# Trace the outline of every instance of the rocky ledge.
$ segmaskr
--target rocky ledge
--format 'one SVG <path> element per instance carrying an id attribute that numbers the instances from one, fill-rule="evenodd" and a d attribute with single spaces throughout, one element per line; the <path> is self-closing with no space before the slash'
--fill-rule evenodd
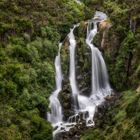
<path id="1" fill-rule="evenodd" d="M 86 127 L 86 124 L 85 120 L 81 119 L 76 125 L 67 132 L 62 132 L 58 134 L 56 134 L 55 139 L 56 140 L 80 140 L 81 135 L 88 129 L 93 129 L 97 127 L 101 127 L 103 121 L 104 123 L 106 119 L 109 119 L 109 117 L 105 115 L 107 112 L 108 108 L 112 108 L 114 105 L 118 104 L 119 98 L 120 98 L 120 94 L 114 92 L 111 96 L 107 96 L 105 99 L 104 103 L 101 105 L 97 107 L 97 110 L 95 114 L 94 119 L 95 125 L 91 127 Z"/>

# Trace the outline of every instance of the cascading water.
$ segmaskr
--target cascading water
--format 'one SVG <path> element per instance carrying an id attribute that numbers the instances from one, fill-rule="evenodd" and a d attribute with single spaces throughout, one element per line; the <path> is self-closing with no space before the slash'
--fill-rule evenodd
<path id="1" fill-rule="evenodd" d="M 94 38 L 97 33 L 98 28 L 97 27 L 97 23 L 101 22 L 106 19 L 107 19 L 107 17 L 104 13 L 100 12 L 96 12 L 95 17 L 92 21 L 88 23 L 87 30 L 87 35 L 86 42 L 89 47 L 90 47 L 92 56 L 92 87 L 91 96 L 99 97 L 100 99 L 100 96 L 103 97 L 111 93 L 111 89 L 109 83 L 107 71 L 105 63 L 101 53 L 98 48 L 95 47 L 92 43 L 92 42 Z M 93 23 L 93 27 L 92 25 Z M 97 98 L 96 99 L 97 101 Z"/>
<path id="2" fill-rule="evenodd" d="M 107 17 L 104 13 L 100 12 L 96 12 L 95 16 L 92 21 L 90 21 L 88 22 L 87 31 L 87 35 L 86 42 L 88 46 L 89 46 L 91 50 L 92 64 L 92 79 L 91 90 L 91 94 L 89 98 L 85 97 L 79 96 L 79 101 L 80 107 L 82 103 L 82 105 L 81 109 L 88 112 L 89 113 L 89 117 L 86 118 L 86 120 L 87 126 L 94 125 L 93 119 L 95 112 L 97 106 L 101 104 L 104 100 L 104 97 L 111 94 L 111 89 L 109 84 L 107 71 L 105 63 L 101 53 L 98 48 L 95 47 L 92 43 L 92 42 L 94 38 L 97 33 L 98 28 L 97 27 L 97 23 L 101 22 L 106 19 L 107 19 Z M 84 108 L 83 106 L 84 104 Z"/>
<path id="3" fill-rule="evenodd" d="M 58 55 L 55 60 L 56 78 L 56 89 L 52 94 L 50 97 L 50 105 L 51 113 L 47 113 L 48 119 L 52 124 L 53 126 L 58 128 L 54 131 L 54 135 L 55 134 L 59 132 L 67 131 L 76 124 L 77 117 L 79 117 L 79 113 L 82 113 L 87 126 L 93 126 L 94 124 L 93 118 L 96 111 L 97 106 L 103 103 L 106 96 L 111 95 L 112 90 L 109 83 L 107 71 L 105 63 L 101 53 L 98 48 L 96 48 L 92 42 L 96 34 L 97 34 L 98 28 L 97 24 L 107 19 L 107 17 L 104 13 L 97 11 L 93 19 L 87 22 L 87 32 L 86 43 L 91 50 L 92 74 L 91 82 L 92 81 L 91 87 L 91 91 L 90 96 L 82 95 L 81 94 L 78 88 L 78 84 L 76 80 L 76 69 L 75 56 L 76 42 L 74 34 L 74 29 L 79 26 L 79 24 L 75 25 L 71 30 L 70 28 L 70 33 L 68 34 L 69 44 L 70 42 L 69 49 L 70 55 L 69 78 L 72 94 L 73 101 L 72 103 L 74 107 L 74 109 L 75 115 L 69 117 L 68 121 L 66 122 L 63 121 L 63 116 L 62 107 L 59 101 L 58 96 L 58 95 L 62 88 L 62 83 L 63 77 L 61 69 L 60 49 L 61 49 L 62 44 L 59 45 L 59 48 Z"/>
<path id="4" fill-rule="evenodd" d="M 62 81 L 63 77 L 61 67 L 61 63 L 60 52 L 62 44 L 60 42 L 59 47 L 59 49 L 58 54 L 55 59 L 55 66 L 56 74 L 55 78 L 56 84 L 56 89 L 52 94 L 49 99 L 50 101 L 50 103 L 49 108 L 51 109 L 51 113 L 48 113 L 47 115 L 48 121 L 52 123 L 53 126 L 55 126 L 61 123 L 62 123 L 62 116 L 63 118 L 62 108 L 58 98 L 58 95 L 62 88 Z"/>
<path id="5" fill-rule="evenodd" d="M 75 28 L 79 26 L 79 24 L 75 25 L 73 25 L 75 26 L 71 29 L 69 34 L 68 35 L 69 40 L 70 44 L 69 48 L 70 54 L 70 65 L 69 70 L 70 68 L 70 73 L 69 78 L 72 92 L 73 100 L 74 103 L 73 104 L 75 111 L 77 107 L 77 95 L 79 94 L 79 90 L 77 86 L 76 76 L 75 67 L 75 54 L 76 42 L 75 38 L 74 33 L 73 34 Z"/>

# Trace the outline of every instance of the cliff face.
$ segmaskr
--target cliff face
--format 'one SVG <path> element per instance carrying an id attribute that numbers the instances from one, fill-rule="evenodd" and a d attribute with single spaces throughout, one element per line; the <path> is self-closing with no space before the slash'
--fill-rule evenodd
<path id="1" fill-rule="evenodd" d="M 139 106 L 138 102 L 139 98 L 140 72 L 140 19 L 140 2 L 133 0 L 116 0 L 118 1 L 108 0 L 105 1 L 101 0 L 80 0 L 85 4 L 79 5 L 74 0 L 68 1 L 70 0 L 23 0 L 2 0 L 0 3 L 0 139 L 5 140 L 32 140 L 52 140 L 52 128 L 45 119 L 48 108 L 48 99 L 54 88 L 54 60 L 58 47 L 58 42 L 63 39 L 69 31 L 69 28 L 75 23 L 81 22 L 80 29 L 76 31 L 76 36 L 79 38 L 77 44 L 79 46 L 77 51 L 78 65 L 83 66 L 83 69 L 77 69 L 79 75 L 77 78 L 81 86 L 87 93 L 87 88 L 90 84 L 90 80 L 85 75 L 91 72 L 89 70 L 90 64 L 90 58 L 88 50 L 84 42 L 85 37 L 83 33 L 86 29 L 84 23 L 82 22 L 93 17 L 93 13 L 97 10 L 103 11 L 109 16 L 112 27 L 108 31 L 104 32 L 104 25 L 101 26 L 101 33 L 96 37 L 95 42 L 102 52 L 106 62 L 112 87 L 123 94 L 118 105 L 109 108 L 106 113 L 104 121 L 99 123 L 99 128 L 84 133 L 83 139 L 113 139 L 121 134 L 120 139 L 138 139 L 139 135 Z M 62 52 L 63 68 L 66 72 L 68 61 L 68 51 L 66 49 Z M 70 98 L 68 94 L 64 102 L 66 108 L 71 108 L 68 103 Z M 69 92 L 69 87 L 64 87 L 62 95 Z M 66 117 L 73 112 L 65 112 Z M 128 89 L 131 91 L 126 92 L 121 92 Z M 137 93 L 134 91 L 137 87 Z M 112 115 L 116 114 L 114 119 Z M 100 39 L 104 36 L 103 40 Z M 84 72 L 84 75 L 80 75 Z M 86 54 L 82 52 L 87 52 Z"/>

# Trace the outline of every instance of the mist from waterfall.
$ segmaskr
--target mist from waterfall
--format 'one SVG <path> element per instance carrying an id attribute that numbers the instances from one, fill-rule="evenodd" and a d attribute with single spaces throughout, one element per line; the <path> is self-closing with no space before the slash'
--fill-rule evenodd
<path id="1" fill-rule="evenodd" d="M 92 65 L 91 70 L 92 74 L 91 77 L 91 91 L 90 96 L 83 95 L 83 93 L 81 96 L 81 92 L 78 88 L 78 83 L 76 79 L 76 64 L 75 51 L 77 46 L 76 44 L 76 40 L 74 34 L 74 30 L 79 27 L 79 24 L 74 25 L 74 26 L 71 30 L 70 28 L 70 33 L 68 34 L 69 46 L 70 57 L 69 72 L 69 78 L 71 90 L 72 98 L 72 103 L 74 107 L 74 111 L 75 113 L 74 115 L 69 117 L 69 119 L 65 122 L 63 121 L 63 117 L 62 106 L 59 101 L 58 96 L 62 88 L 62 84 L 63 76 L 61 68 L 60 50 L 62 45 L 61 43 L 59 46 L 59 50 L 55 60 L 56 80 L 56 89 L 52 94 L 50 97 L 50 104 L 51 114 L 49 111 L 47 115 L 48 116 L 48 120 L 52 123 L 53 127 L 57 127 L 58 128 L 54 131 L 54 135 L 55 134 L 59 132 L 67 131 L 77 123 L 77 117 L 80 118 L 78 113 L 82 114 L 87 126 L 94 126 L 94 120 L 93 122 L 94 115 L 96 111 L 97 106 L 98 106 L 104 102 L 106 96 L 111 95 L 112 90 L 109 83 L 107 71 L 105 63 L 101 53 L 97 47 L 96 48 L 94 44 L 92 44 L 93 40 L 96 35 L 98 31 L 98 27 L 97 24 L 107 19 L 107 15 L 103 13 L 98 11 L 95 14 L 94 18 L 88 21 L 87 24 L 87 31 L 86 42 L 87 46 L 91 51 L 91 61 Z"/>

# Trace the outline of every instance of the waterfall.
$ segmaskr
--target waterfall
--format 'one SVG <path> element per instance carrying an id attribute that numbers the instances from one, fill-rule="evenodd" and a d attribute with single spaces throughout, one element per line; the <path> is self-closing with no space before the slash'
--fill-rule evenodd
<path id="1" fill-rule="evenodd" d="M 60 52 L 62 44 L 60 42 L 59 47 L 59 49 L 58 54 L 55 59 L 55 68 L 56 74 L 55 78 L 56 84 L 56 89 L 52 94 L 49 99 L 50 103 L 49 108 L 51 109 L 51 113 L 48 112 L 47 117 L 49 122 L 51 122 L 54 127 L 57 123 L 57 125 L 62 122 L 63 113 L 62 112 L 62 108 L 58 98 L 58 94 L 59 94 L 62 88 L 62 81 L 63 77 L 61 67 L 61 61 Z"/>
<path id="2" fill-rule="evenodd" d="M 112 90 L 109 84 L 108 76 L 106 66 L 103 58 L 101 53 L 98 48 L 95 47 L 92 43 L 93 40 L 97 33 L 98 27 L 97 28 L 97 23 L 101 22 L 101 21 L 106 19 L 107 17 L 104 13 L 100 12 L 96 12 L 95 16 L 92 21 L 90 21 L 88 22 L 87 31 L 86 44 L 90 47 L 91 51 L 92 69 L 92 78 L 91 91 L 91 95 L 87 100 L 87 97 L 81 97 L 78 99 L 81 100 L 80 98 L 84 98 L 80 102 L 83 102 L 85 106 L 85 111 L 88 111 L 89 115 L 86 120 L 87 124 L 87 126 L 90 125 L 94 125 L 93 118 L 96 110 L 96 106 L 100 105 L 104 100 L 104 97 L 111 94 L 111 90 Z M 81 107 L 82 109 L 84 108 L 82 107 Z"/>
<path id="3" fill-rule="evenodd" d="M 94 95 L 96 94 L 97 96 L 103 94 L 110 92 L 111 88 L 110 87 L 108 78 L 107 69 L 103 58 L 101 53 L 98 48 L 95 47 L 92 43 L 93 39 L 97 33 L 97 23 L 100 22 L 101 22 L 99 18 L 99 20 L 94 18 L 92 22 L 88 23 L 87 30 L 87 35 L 86 42 L 89 47 L 90 47 L 92 56 L 92 90 L 91 94 Z M 92 29 L 92 24 L 94 25 Z"/>
<path id="4" fill-rule="evenodd" d="M 76 76 L 75 67 L 75 54 L 76 42 L 75 38 L 74 33 L 73 34 L 75 28 L 79 26 L 79 24 L 75 25 L 74 26 L 71 30 L 70 28 L 70 33 L 68 35 L 70 46 L 69 44 L 70 58 L 70 65 L 69 70 L 70 68 L 70 73 L 69 78 L 72 92 L 73 100 L 74 103 L 73 104 L 75 111 L 77 108 L 77 95 L 79 94 L 79 90 L 77 86 Z"/>
<path id="5" fill-rule="evenodd" d="M 62 44 L 59 45 L 59 49 L 58 54 L 56 57 L 55 62 L 56 78 L 55 76 L 56 84 L 56 89 L 52 94 L 49 99 L 50 100 L 50 104 L 49 106 L 51 110 L 51 113 L 48 112 L 47 117 L 48 115 L 48 121 L 52 122 L 53 127 L 57 127 L 58 128 L 54 131 L 54 135 L 55 134 L 59 132 L 69 131 L 70 128 L 75 127 L 73 126 L 77 123 L 77 119 L 79 122 L 80 114 L 81 114 L 86 123 L 87 126 L 94 126 L 94 120 L 93 122 L 94 115 L 96 111 L 97 106 L 101 105 L 104 101 L 106 96 L 111 95 L 112 90 L 109 83 L 107 71 L 105 63 L 101 53 L 97 47 L 92 43 L 94 38 L 98 32 L 98 23 L 99 23 L 107 19 L 107 15 L 99 11 L 98 10 L 95 14 L 94 18 L 88 21 L 87 24 L 87 30 L 86 43 L 88 47 L 91 51 L 91 61 L 92 65 L 91 70 L 92 73 L 91 78 L 91 91 L 90 96 L 82 95 L 81 96 L 81 91 L 79 91 L 78 84 L 76 78 L 76 60 L 75 56 L 76 48 L 76 41 L 74 33 L 75 28 L 79 27 L 79 24 L 74 25 L 74 26 L 71 30 L 70 28 L 70 33 L 68 34 L 69 46 L 70 57 L 69 72 L 69 78 L 73 101 L 72 104 L 74 106 L 74 110 L 75 114 L 74 115 L 69 117 L 68 121 L 64 122 L 63 120 L 63 116 L 62 107 L 59 101 L 58 96 L 62 88 L 62 83 L 63 77 L 61 69 L 60 49 L 61 49 Z"/>

